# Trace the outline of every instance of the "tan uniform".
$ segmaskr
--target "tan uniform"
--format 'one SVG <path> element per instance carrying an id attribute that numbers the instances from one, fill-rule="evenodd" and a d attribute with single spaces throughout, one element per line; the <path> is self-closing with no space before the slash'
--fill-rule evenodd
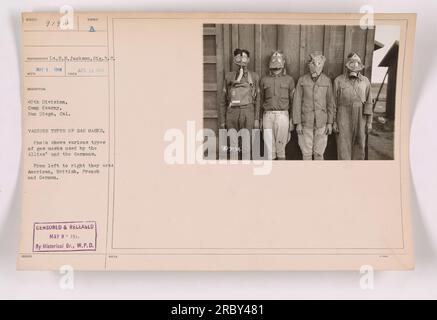
<path id="1" fill-rule="evenodd" d="M 364 76 L 360 74 L 357 79 L 351 79 L 348 75 L 344 74 L 336 78 L 334 82 L 334 92 L 337 106 L 336 119 L 338 127 L 337 142 L 338 160 L 365 160 L 366 129 L 367 117 L 371 117 L 373 113 L 373 107 L 370 81 Z"/>
<path id="2" fill-rule="evenodd" d="M 302 124 L 303 128 L 303 134 L 299 135 L 299 143 L 303 156 L 304 160 L 312 160 L 313 155 L 315 160 L 323 160 L 323 155 L 326 149 L 328 137 L 325 132 L 327 124 L 332 124 L 334 120 L 335 105 L 332 87 L 332 83 L 329 77 L 322 73 L 315 81 L 310 74 L 306 74 L 299 79 L 294 96 L 293 105 L 293 123 L 296 125 Z"/>

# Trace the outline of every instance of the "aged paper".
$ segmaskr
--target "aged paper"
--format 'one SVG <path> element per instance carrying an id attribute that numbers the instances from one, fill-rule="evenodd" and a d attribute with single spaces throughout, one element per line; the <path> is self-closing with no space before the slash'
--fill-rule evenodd
<path id="1" fill-rule="evenodd" d="M 416 17 L 411 14 L 377 14 L 372 28 L 361 28 L 363 15 L 347 14 L 239 14 L 101 13 L 94 12 L 63 15 L 52 13 L 23 13 L 22 21 L 23 182 L 21 242 L 17 268 L 24 270 L 52 270 L 67 265 L 79 270 L 358 270 L 365 265 L 380 270 L 404 270 L 414 268 L 411 226 L 409 162 L 410 83 Z M 297 159 L 306 148 L 305 141 L 293 130 L 287 148 L 287 161 L 218 159 L 212 152 L 219 145 L 213 144 L 205 157 L 203 141 L 220 129 L 220 105 L 227 74 L 234 69 L 234 49 L 246 49 L 251 52 L 249 67 L 259 74 L 263 100 L 270 90 L 262 78 L 268 76 L 270 49 L 281 50 L 287 59 L 286 69 L 298 86 L 298 78 L 306 73 L 306 57 L 313 51 L 321 51 L 326 58 L 325 71 L 327 84 L 319 84 L 316 90 L 333 90 L 327 83 L 337 84 L 337 95 L 345 94 L 345 98 L 337 98 L 337 116 L 348 95 L 347 86 L 333 80 L 343 72 L 349 53 L 356 50 L 363 60 L 362 76 L 375 77 L 373 53 L 379 44 L 374 28 L 398 28 L 398 38 L 384 60 L 388 65 L 396 52 L 395 76 L 388 71 L 388 79 L 378 79 L 387 97 L 373 106 L 373 134 L 367 136 L 365 161 L 336 161 L 335 140 L 340 146 L 339 133 L 330 133 L 324 161 L 301 161 Z M 237 112 L 248 119 L 248 110 L 232 103 L 224 109 L 227 122 Z M 292 108 L 294 89 L 290 83 L 289 96 L 282 96 Z M 276 108 L 277 104 L 269 105 L 261 100 L 261 108 Z M 374 100 L 380 93 L 376 84 Z M 372 106 L 372 99 L 362 103 Z M 312 157 L 318 160 L 316 148 Z M 279 90 L 288 89 L 280 83 Z"/>

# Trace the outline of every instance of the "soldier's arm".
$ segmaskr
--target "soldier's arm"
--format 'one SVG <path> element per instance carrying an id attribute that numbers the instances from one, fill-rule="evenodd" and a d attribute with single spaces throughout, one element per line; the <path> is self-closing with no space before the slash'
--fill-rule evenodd
<path id="1" fill-rule="evenodd" d="M 255 78 L 255 81 L 254 86 L 255 84 L 255 120 L 259 120 L 260 118 L 261 99 L 260 80 L 260 79 L 257 73 Z"/>
<path id="2" fill-rule="evenodd" d="M 228 102 L 228 83 L 226 75 L 224 81 L 223 85 L 221 99 L 219 103 L 218 117 L 219 121 L 219 127 L 223 127 L 225 125 L 226 121 L 226 114 Z"/>
<path id="3" fill-rule="evenodd" d="M 366 99 L 364 107 L 364 114 L 369 115 L 373 115 L 373 101 L 371 89 L 371 85 L 369 80 L 366 80 Z"/>
<path id="4" fill-rule="evenodd" d="M 265 77 L 263 77 L 262 79 L 261 77 L 260 86 L 260 119 L 262 120 L 264 112 L 264 106 L 265 96 L 264 89 Z"/>
<path id="5" fill-rule="evenodd" d="M 367 78 L 366 84 L 367 82 L 366 95 L 366 99 L 364 107 L 364 114 L 367 115 L 367 124 L 370 125 L 372 124 L 373 120 L 373 99 L 371 89 L 371 84 L 369 80 Z"/>
<path id="6" fill-rule="evenodd" d="M 340 81 L 338 77 L 334 80 L 333 92 L 334 110 L 334 114 L 333 112 L 334 118 L 334 123 L 336 122 L 337 118 L 337 110 L 339 103 L 339 92 L 340 88 L 339 81 Z"/>
<path id="7" fill-rule="evenodd" d="M 294 80 L 290 75 L 289 92 L 289 110 L 290 124 L 293 124 L 293 116 L 292 112 L 293 108 L 293 101 L 295 93 L 295 84 Z"/>
<path id="8" fill-rule="evenodd" d="M 293 100 L 292 113 L 293 123 L 297 125 L 302 123 L 301 122 L 301 118 L 302 98 L 303 93 L 302 84 L 302 79 L 299 79 L 297 85 L 295 89 Z"/>
<path id="9" fill-rule="evenodd" d="M 335 117 L 336 113 L 335 106 L 335 102 L 332 84 L 331 80 L 329 78 L 329 82 L 328 86 L 326 100 L 327 98 L 327 108 L 328 120 L 328 124 L 333 124 L 334 122 Z"/>
<path id="10" fill-rule="evenodd" d="M 293 102 L 295 91 L 295 84 L 294 80 L 290 75 L 289 90 L 289 98 L 290 104 L 289 108 L 291 112 L 292 109 Z"/>

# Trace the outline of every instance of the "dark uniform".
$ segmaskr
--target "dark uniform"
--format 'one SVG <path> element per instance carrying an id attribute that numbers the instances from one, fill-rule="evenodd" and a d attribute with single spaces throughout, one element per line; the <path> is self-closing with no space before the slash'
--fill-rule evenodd
<path id="1" fill-rule="evenodd" d="M 259 77 L 257 73 L 245 70 L 243 75 L 240 81 L 237 81 L 240 73 L 233 71 L 226 74 L 223 90 L 222 100 L 220 104 L 219 115 L 219 121 L 221 126 L 225 123 L 227 130 L 234 129 L 238 132 L 242 129 L 248 129 L 250 132 L 254 127 L 254 123 L 256 119 L 259 119 L 260 115 L 259 82 Z M 242 144 L 242 151 L 244 155 L 250 154 L 250 145 Z M 238 141 L 235 140 L 235 136 L 231 134 L 231 146 L 238 146 Z"/>
<path id="2" fill-rule="evenodd" d="M 233 71 L 226 74 L 223 90 L 223 99 L 220 105 L 220 112 L 219 116 L 220 124 L 226 124 L 227 129 L 235 129 L 238 131 L 243 128 L 253 129 L 255 119 L 259 119 L 260 110 L 259 89 L 259 77 L 257 73 L 250 71 L 246 71 L 241 79 L 240 83 L 236 81 L 238 77 L 238 72 Z M 247 86 L 241 88 L 242 95 L 238 97 L 233 96 L 234 87 L 240 85 L 241 83 Z M 240 98 L 245 95 L 244 99 Z"/>

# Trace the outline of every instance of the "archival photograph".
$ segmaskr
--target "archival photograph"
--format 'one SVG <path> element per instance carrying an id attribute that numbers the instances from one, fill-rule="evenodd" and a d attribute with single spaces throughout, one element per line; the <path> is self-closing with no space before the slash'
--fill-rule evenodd
<path id="1" fill-rule="evenodd" d="M 20 188 L 16 196 L 22 219 L 17 229 L 20 242 L 13 251 L 18 270 L 59 270 L 71 266 L 74 270 L 205 271 L 357 271 L 366 265 L 378 270 L 410 270 L 414 268 L 413 239 L 411 232 L 410 117 L 410 83 L 413 67 L 415 14 L 380 14 L 362 28 L 362 18 L 370 19 L 371 15 L 353 14 L 245 13 L 201 13 L 91 12 L 77 13 L 76 30 L 63 30 L 59 13 L 30 12 L 22 14 L 21 68 L 17 69 L 22 85 L 16 106 L 23 117 L 18 130 L 21 147 L 18 173 Z"/>
<path id="2" fill-rule="evenodd" d="M 398 26 L 301 25 L 203 24 L 203 74 L 204 78 L 203 107 L 204 128 L 214 132 L 216 152 L 207 151 L 204 156 L 213 159 L 254 160 L 258 159 L 279 160 L 394 160 L 394 141 L 396 105 L 396 85 L 400 32 Z"/>

